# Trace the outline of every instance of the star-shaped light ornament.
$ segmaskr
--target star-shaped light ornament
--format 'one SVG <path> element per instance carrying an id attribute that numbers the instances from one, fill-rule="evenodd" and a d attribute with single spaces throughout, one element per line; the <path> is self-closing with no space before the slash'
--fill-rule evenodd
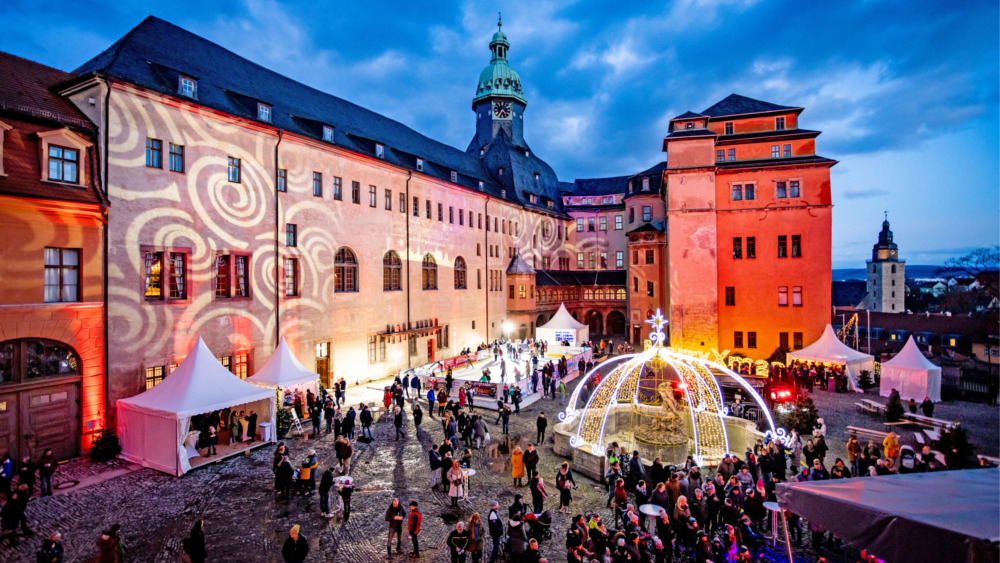
<path id="1" fill-rule="evenodd" d="M 665 336 L 661 329 L 669 322 L 663 317 L 659 308 L 658 308 L 655 315 L 650 319 L 644 322 L 652 325 L 655 330 L 651 333 L 649 337 L 654 346 L 663 346 L 665 342 Z"/>

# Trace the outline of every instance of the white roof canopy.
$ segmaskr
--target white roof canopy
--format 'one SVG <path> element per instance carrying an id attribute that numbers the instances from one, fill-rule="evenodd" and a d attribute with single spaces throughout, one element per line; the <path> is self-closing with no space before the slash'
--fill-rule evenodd
<path id="1" fill-rule="evenodd" d="M 804 348 L 787 354 L 787 357 L 803 361 L 811 361 L 845 365 L 866 361 L 872 361 L 874 357 L 851 348 L 838 339 L 832 327 L 828 324 L 819 340 Z"/>
<path id="2" fill-rule="evenodd" d="M 320 378 L 318 374 L 305 368 L 297 359 L 287 344 L 284 336 L 282 336 L 274 353 L 263 368 L 253 376 L 248 378 L 247 381 L 257 386 L 282 389 L 306 383 L 315 382 Z"/>
<path id="3" fill-rule="evenodd" d="M 559 309 L 545 325 L 536 328 L 563 330 L 575 330 L 583 328 L 589 328 L 589 325 L 578 322 L 567 310 L 564 304 L 561 304 Z"/>
<path id="4" fill-rule="evenodd" d="M 911 334 L 904 346 L 899 353 L 890 360 L 882 363 L 882 367 L 893 367 L 930 370 L 940 370 L 940 368 L 928 360 L 919 349 Z"/>
<path id="5" fill-rule="evenodd" d="M 198 341 L 184 360 L 156 386 L 136 396 L 118 401 L 119 407 L 170 418 L 187 417 L 274 397 L 274 392 L 250 384 L 240 379 L 224 368 L 200 337 Z"/>
<path id="6" fill-rule="evenodd" d="M 911 335 L 900 352 L 890 360 L 882 363 L 882 374 L 880 382 L 880 395 L 889 396 L 893 388 L 899 391 L 901 399 L 906 400 L 912 398 L 917 401 L 921 401 L 925 396 L 934 401 L 940 401 L 941 368 L 928 360 L 919 349 Z"/>

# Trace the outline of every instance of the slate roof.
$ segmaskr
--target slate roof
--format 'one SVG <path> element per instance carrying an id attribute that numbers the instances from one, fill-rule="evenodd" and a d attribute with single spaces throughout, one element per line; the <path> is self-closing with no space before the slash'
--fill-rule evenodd
<path id="1" fill-rule="evenodd" d="M 812 130 L 798 129 L 785 129 L 787 130 L 766 131 L 762 131 L 729 135 L 720 135 L 718 144 L 722 145 L 731 142 L 746 140 L 754 140 L 771 137 L 793 138 L 800 137 L 817 137 L 821 132 Z"/>
<path id="2" fill-rule="evenodd" d="M 626 235 L 635 233 L 650 232 L 665 232 L 665 223 L 662 221 L 656 221 L 654 222 L 646 223 L 632 230 L 627 231 Z"/>
<path id="3" fill-rule="evenodd" d="M 702 114 L 715 118 L 761 113 L 777 112 L 782 111 L 801 111 L 803 108 L 779 105 L 750 98 L 736 94 L 732 94 L 709 108 L 703 111 Z"/>
<path id="4" fill-rule="evenodd" d="M 55 87 L 71 79 L 74 75 L 0 51 L 0 120 L 13 128 L 4 133 L 3 152 L 5 178 L 0 176 L 0 194 L 19 197 L 100 204 L 104 201 L 97 186 L 93 172 L 96 164 L 96 128 L 75 105 L 53 91 Z M 66 185 L 41 181 L 39 173 L 41 167 L 38 133 L 67 128 L 94 144 L 85 153 L 82 171 L 87 186 Z"/>
<path id="5" fill-rule="evenodd" d="M 816 156 L 804 156 L 802 157 L 780 158 L 773 158 L 743 161 L 735 161 L 717 162 L 716 165 L 719 169 L 738 169 L 762 167 L 789 166 L 808 164 L 829 164 L 834 166 L 838 161 L 824 157 Z"/>
<path id="6" fill-rule="evenodd" d="M 572 195 L 592 195 L 601 196 L 626 193 L 627 189 L 627 185 L 629 176 L 617 176 L 617 177 L 586 179 L 579 179 L 575 180 Z"/>
<path id="7" fill-rule="evenodd" d="M 459 185 L 478 192 L 478 181 L 484 181 L 484 193 L 501 199 L 501 185 L 506 182 L 488 169 L 489 165 L 476 151 L 462 151 L 429 138 L 398 122 L 355 104 L 305 85 L 245 59 L 214 43 L 151 15 L 105 51 L 76 69 L 78 74 L 102 73 L 123 81 L 178 98 L 178 81 L 181 74 L 198 80 L 196 103 L 228 114 L 256 121 L 256 102 L 272 105 L 272 126 L 286 131 L 321 140 L 323 124 L 334 127 L 334 143 L 351 151 L 375 157 L 375 142 L 385 145 L 385 161 L 415 171 L 417 156 L 425 160 L 424 174 L 450 182 L 450 171 L 457 171 Z M 522 176 L 528 175 L 532 184 L 534 171 L 545 175 L 546 181 L 540 194 L 554 200 L 555 210 L 549 210 L 542 204 L 534 207 L 560 214 L 559 183 L 549 166 L 535 157 L 524 157 L 522 150 L 507 150 L 516 185 L 524 184 Z M 510 185 L 506 193 L 507 200 L 530 206 L 522 191 Z"/>
<path id="8" fill-rule="evenodd" d="M 637 196 L 653 194 L 659 194 L 661 187 L 663 170 L 667 169 L 667 162 L 663 161 L 629 178 L 633 184 L 633 191 L 627 194 L 624 199 Z M 649 178 L 649 190 L 645 191 L 642 190 L 642 180 L 645 176 Z"/>
<path id="9" fill-rule="evenodd" d="M 686 111 L 686 112 L 673 118 L 673 120 L 688 119 L 702 117 L 706 117 L 706 115 L 697 113 L 690 111 Z"/>
<path id="10" fill-rule="evenodd" d="M 537 272 L 521 258 L 520 254 L 515 254 L 507 267 L 506 274 L 510 275 L 513 274 L 534 274 Z"/>
<path id="11" fill-rule="evenodd" d="M 670 132 L 667 136 L 667 138 L 696 137 L 702 136 L 707 137 L 713 137 L 718 136 L 718 134 L 708 129 L 700 128 L 695 128 L 693 129 L 680 129 Z"/>
<path id="12" fill-rule="evenodd" d="M 831 286 L 832 294 L 832 305 L 838 307 L 857 307 L 865 298 L 867 294 L 867 281 L 861 281 L 851 280 L 849 281 L 833 281 Z"/>
<path id="13" fill-rule="evenodd" d="M 589 271 L 585 270 L 575 271 L 551 270 L 537 270 L 535 282 L 538 287 L 567 286 L 625 286 L 627 282 L 627 272 L 623 270 L 599 270 Z"/>

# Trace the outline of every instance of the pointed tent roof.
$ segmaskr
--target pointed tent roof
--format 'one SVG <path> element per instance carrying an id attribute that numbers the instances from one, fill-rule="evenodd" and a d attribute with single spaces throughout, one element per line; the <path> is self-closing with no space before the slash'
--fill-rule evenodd
<path id="1" fill-rule="evenodd" d="M 534 274 L 537 272 L 522 259 L 518 252 L 511 260 L 506 271 L 506 274 Z"/>
<path id="2" fill-rule="evenodd" d="M 928 360 L 919 349 L 912 335 L 910 335 L 906 343 L 899 353 L 890 360 L 882 363 L 882 367 L 892 367 L 913 369 L 936 370 L 942 369 Z"/>
<path id="3" fill-rule="evenodd" d="M 791 358 L 807 361 L 815 361 L 844 364 L 873 359 L 873 356 L 854 350 L 842 342 L 837 337 L 831 325 L 827 324 L 823 334 L 815 343 L 786 355 Z"/>
<path id="4" fill-rule="evenodd" d="M 318 380 L 318 374 L 305 368 L 297 359 L 288 346 L 284 336 L 282 336 L 274 353 L 262 369 L 255 375 L 246 380 L 251 383 L 262 387 L 275 388 L 285 388 Z"/>
<path id="5" fill-rule="evenodd" d="M 274 391 L 260 388 L 240 379 L 224 368 L 200 336 L 191 351 L 178 367 L 153 388 L 133 397 L 119 400 L 118 404 L 135 410 L 169 418 L 197 415 L 242 404 L 274 397 Z"/>
<path id="6" fill-rule="evenodd" d="M 561 304 L 559 309 L 545 325 L 535 328 L 560 329 L 570 329 L 574 330 L 582 328 L 588 328 L 588 325 L 578 322 L 567 310 L 564 303 Z"/>

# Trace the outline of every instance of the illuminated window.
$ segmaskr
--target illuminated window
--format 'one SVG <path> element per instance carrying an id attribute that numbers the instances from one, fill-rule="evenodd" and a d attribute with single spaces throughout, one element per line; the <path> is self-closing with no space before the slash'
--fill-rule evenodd
<path id="1" fill-rule="evenodd" d="M 231 366 L 232 366 L 231 357 L 226 355 L 225 357 L 221 357 L 217 358 L 221 365 L 228 371 L 232 371 Z"/>
<path id="2" fill-rule="evenodd" d="M 422 289 L 427 290 L 437 290 L 437 265 L 435 260 L 432 255 L 428 253 L 423 257 L 422 264 Z"/>
<path id="3" fill-rule="evenodd" d="M 791 257 L 796 258 L 801 257 L 802 253 L 801 246 L 801 235 L 791 235 Z"/>
<path id="4" fill-rule="evenodd" d="M 44 299 L 45 303 L 56 302 L 79 302 L 80 249 L 66 249 L 45 247 L 44 252 L 45 269 L 44 274 Z"/>
<path id="5" fill-rule="evenodd" d="M 733 348 L 743 348 L 743 335 L 742 331 L 734 331 Z"/>
<path id="6" fill-rule="evenodd" d="M 781 234 L 778 238 L 778 252 L 777 254 L 778 258 L 787 258 L 787 236 Z"/>
<path id="7" fill-rule="evenodd" d="M 217 255 L 215 263 L 215 275 L 213 279 L 214 290 L 216 298 L 230 298 L 230 293 L 229 272 L 230 268 L 229 255 Z"/>
<path id="8" fill-rule="evenodd" d="M 735 287 L 725 287 L 725 306 L 735 306 Z"/>
<path id="9" fill-rule="evenodd" d="M 584 269 L 584 254 L 582 253 L 577 253 L 577 268 L 581 270 Z"/>
<path id="10" fill-rule="evenodd" d="M 232 157 L 228 157 L 228 172 L 227 177 L 229 182 L 240 183 L 241 179 L 241 159 Z"/>
<path id="11" fill-rule="evenodd" d="M 755 259 L 755 237 L 746 237 L 746 258 L 751 259 Z"/>
<path id="12" fill-rule="evenodd" d="M 520 299 L 526 299 L 527 297 L 527 293 L 526 286 L 522 284 L 523 285 L 519 285 L 519 290 L 518 295 Z"/>
<path id="13" fill-rule="evenodd" d="M 337 252 L 335 256 L 335 279 L 334 292 L 358 292 L 358 263 L 354 252 L 346 247 L 342 247 Z"/>
<path id="14" fill-rule="evenodd" d="M 650 222 L 651 220 L 651 207 L 649 206 L 643 206 L 642 211 L 642 218 L 644 222 Z"/>
<path id="15" fill-rule="evenodd" d="M 648 177 L 644 177 L 642 180 L 642 191 L 649 191 L 650 187 L 650 181 Z"/>
<path id="16" fill-rule="evenodd" d="M 800 181 L 789 181 L 789 197 L 794 198 L 800 197 Z"/>
<path id="17" fill-rule="evenodd" d="M 257 116 L 259 120 L 267 122 L 271 122 L 271 116 L 272 110 L 271 106 L 262 103 L 258 103 L 257 110 Z"/>
<path id="18" fill-rule="evenodd" d="M 593 270 L 596 269 L 596 253 L 592 252 L 590 253 L 589 254 L 589 269 Z"/>
<path id="19" fill-rule="evenodd" d="M 377 205 L 377 188 L 373 185 L 369 185 L 369 206 L 374 209 Z"/>
<path id="20" fill-rule="evenodd" d="M 788 290 L 787 286 L 780 286 L 778 289 L 778 306 L 788 306 Z"/>
<path id="21" fill-rule="evenodd" d="M 193 98 L 197 98 L 197 82 L 195 79 L 185 76 L 179 76 L 179 94 L 188 97 Z"/>
<path id="22" fill-rule="evenodd" d="M 287 171 L 283 169 L 279 169 L 277 176 L 277 191 L 282 192 L 287 192 Z"/>
<path id="23" fill-rule="evenodd" d="M 454 285 L 455 289 L 467 289 L 467 270 L 466 263 L 462 257 L 457 257 L 455 261 L 454 270 Z"/>
<path id="24" fill-rule="evenodd" d="M 479 181 L 478 183 L 478 187 L 479 191 L 484 191 L 484 183 L 483 181 Z"/>
<path id="25" fill-rule="evenodd" d="M 397 291 L 401 290 L 401 261 L 397 253 L 390 250 L 383 255 L 383 291 Z"/>
<path id="26" fill-rule="evenodd" d="M 297 274 L 298 264 L 298 260 L 294 258 L 286 258 L 284 262 L 285 288 L 285 295 L 290 297 L 299 295 L 298 278 Z"/>
<path id="27" fill-rule="evenodd" d="M 756 332 L 747 332 L 747 347 L 753 349 L 757 348 Z"/>
<path id="28" fill-rule="evenodd" d="M 169 145 L 169 170 L 174 172 L 185 173 L 184 156 L 184 146 L 171 143 Z"/>
<path id="29" fill-rule="evenodd" d="M 787 186 L 786 182 L 776 182 L 776 195 L 775 193 L 776 198 L 787 198 Z"/>
<path id="30" fill-rule="evenodd" d="M 352 203 L 360 205 L 360 182 L 352 181 L 352 194 L 351 192 Z"/>
<path id="31" fill-rule="evenodd" d="M 623 288 L 618 288 L 616 292 L 616 299 L 621 300 L 625 300 L 626 298 L 626 290 Z"/>
<path id="32" fill-rule="evenodd" d="M 286 246 L 291 247 L 297 246 L 297 224 L 286 224 Z"/>
<path id="33" fill-rule="evenodd" d="M 621 270 L 624 266 L 624 252 L 622 251 L 616 251 L 616 268 Z"/>
<path id="34" fill-rule="evenodd" d="M 186 254 L 182 253 L 169 253 L 170 258 L 169 299 L 184 299 L 187 297 L 186 292 L 186 275 Z"/>
<path id="35" fill-rule="evenodd" d="M 375 147 L 375 153 L 376 157 L 380 159 L 384 159 L 385 154 L 384 150 L 384 146 L 381 144 L 376 144 Z"/>
<path id="36" fill-rule="evenodd" d="M 623 216 L 621 215 L 616 215 L 615 218 L 615 230 L 622 230 L 623 228 Z"/>
<path id="37" fill-rule="evenodd" d="M 775 120 L 775 126 L 776 130 L 784 130 L 785 128 L 785 117 L 776 117 Z"/>
<path id="38" fill-rule="evenodd" d="M 146 138 L 146 150 L 145 154 L 146 160 L 146 167 L 157 168 L 162 168 L 162 140 Z M 52 167 L 53 149 L 59 147 L 50 147 L 50 171 Z M 53 180 L 51 172 L 49 178 Z M 63 149 L 62 150 L 67 151 L 70 149 Z M 73 161 L 77 160 L 74 157 Z"/>
<path id="39" fill-rule="evenodd" d="M 600 255 L 600 265 L 601 269 L 607 269 L 608 267 L 608 259 L 607 252 L 601 252 Z"/>
<path id="40" fill-rule="evenodd" d="M 246 379 L 248 375 L 248 361 L 249 353 L 239 353 L 234 355 L 233 369 L 232 370 L 235 375 L 241 379 Z"/>
<path id="41" fill-rule="evenodd" d="M 580 232 L 584 231 L 584 222 L 583 218 L 578 218 L 576 219 L 577 227 L 577 231 Z"/>
<path id="42" fill-rule="evenodd" d="M 725 135 L 732 135 L 734 130 L 733 123 L 734 122 L 725 122 Z"/>
<path id="43" fill-rule="evenodd" d="M 312 192 L 315 197 L 322 197 L 323 193 L 322 176 L 321 172 L 312 172 Z"/>
<path id="44" fill-rule="evenodd" d="M 157 366 L 153 367 L 147 367 L 145 370 L 145 390 L 153 389 L 152 388 L 164 379 L 164 366 Z"/>
<path id="45" fill-rule="evenodd" d="M 163 264 L 163 252 L 145 252 L 145 273 L 146 277 L 145 290 L 145 298 L 157 300 L 163 298 L 162 274 Z"/>
<path id="46" fill-rule="evenodd" d="M 333 188 L 334 190 L 333 195 L 333 199 L 337 201 L 342 201 L 342 179 L 339 177 L 334 177 L 333 184 Z"/>
<path id="47" fill-rule="evenodd" d="M 334 132 L 332 127 L 328 126 L 323 126 L 322 137 L 322 141 L 333 142 L 333 134 Z"/>
<path id="48" fill-rule="evenodd" d="M 542 270 L 546 270 L 550 269 L 550 257 L 546 256 L 545 255 L 542 259 Z"/>
<path id="49" fill-rule="evenodd" d="M 583 295 L 583 299 L 586 300 L 593 300 L 594 296 L 593 290 L 588 288 L 584 290 Z"/>
<path id="50" fill-rule="evenodd" d="M 802 287 L 798 286 L 793 286 L 792 291 L 792 306 L 802 306 Z"/>

